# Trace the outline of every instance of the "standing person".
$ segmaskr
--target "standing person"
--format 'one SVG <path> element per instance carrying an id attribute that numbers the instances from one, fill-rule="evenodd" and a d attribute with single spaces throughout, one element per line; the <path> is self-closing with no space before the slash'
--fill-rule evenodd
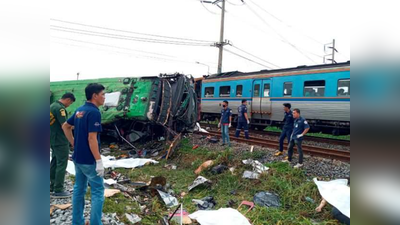
<path id="1" fill-rule="evenodd" d="M 76 175 L 73 196 L 73 218 L 72 225 L 81 225 L 85 224 L 83 212 L 84 212 L 86 190 L 89 182 L 91 189 L 91 208 L 90 225 L 101 225 L 102 211 L 104 200 L 104 186 L 103 181 L 104 169 L 100 153 L 100 142 L 99 137 L 102 130 L 101 121 L 101 115 L 98 107 L 104 104 L 105 99 L 104 86 L 96 83 L 90 83 L 85 89 L 87 101 L 84 105 L 78 108 L 74 115 L 69 118 L 67 122 L 63 124 L 63 129 L 70 143 L 74 143 L 74 149 L 73 160 L 75 164 Z M 74 125 L 74 138 L 72 134 L 72 128 Z"/>
<path id="2" fill-rule="evenodd" d="M 284 124 L 281 135 L 280 134 L 279 145 L 279 150 L 275 155 L 275 156 L 279 156 L 283 154 L 283 151 L 284 139 L 287 138 L 289 144 L 290 142 L 290 138 L 293 131 L 293 127 L 294 121 L 293 114 L 291 110 L 291 104 L 289 103 L 285 103 L 283 104 L 284 108 L 284 121 L 283 119 Z"/>
<path id="3" fill-rule="evenodd" d="M 64 190 L 64 185 L 66 169 L 68 163 L 69 153 L 69 143 L 62 129 L 62 125 L 67 121 L 68 115 L 66 110 L 75 100 L 75 96 L 71 93 L 65 93 L 61 98 L 61 99 L 55 102 L 50 105 L 50 144 L 52 151 L 52 158 L 50 166 L 50 192 L 55 192 L 51 194 L 53 198 L 66 198 L 72 196 L 69 192 Z"/>
<path id="4" fill-rule="evenodd" d="M 226 139 L 226 144 L 230 147 L 229 128 L 231 127 L 232 117 L 232 110 L 227 106 L 229 105 L 228 101 L 224 100 L 222 105 L 223 109 L 221 111 L 221 117 L 220 122 L 217 127 L 221 127 L 222 133 L 222 137 L 223 141 L 222 145 L 225 145 L 225 141 Z"/>
<path id="5" fill-rule="evenodd" d="M 300 110 L 298 109 L 294 109 L 293 112 L 293 116 L 295 120 L 294 123 L 294 128 L 291 137 L 288 149 L 288 159 L 283 160 L 283 162 L 291 162 L 292 160 L 293 152 L 293 148 L 295 144 L 297 145 L 297 149 L 299 154 L 299 162 L 293 167 L 296 168 L 301 168 L 303 165 L 303 155 L 302 146 L 303 136 L 309 131 L 310 127 L 308 123 L 300 114 Z"/>
<path id="6" fill-rule="evenodd" d="M 242 128 L 243 130 L 244 128 L 245 138 L 248 139 L 249 139 L 248 128 L 248 124 L 250 124 L 247 111 L 247 100 L 242 100 L 242 104 L 238 107 L 238 125 L 236 130 L 235 137 L 239 137 Z"/>

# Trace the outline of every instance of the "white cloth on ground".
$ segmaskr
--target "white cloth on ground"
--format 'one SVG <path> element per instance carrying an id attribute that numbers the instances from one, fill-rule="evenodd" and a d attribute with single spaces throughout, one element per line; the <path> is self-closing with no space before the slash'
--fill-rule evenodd
<path id="1" fill-rule="evenodd" d="M 218 210 L 201 210 L 193 213 L 189 215 L 190 219 L 194 219 L 202 225 L 251 225 L 245 216 L 244 216 L 238 211 L 234 209 L 230 208 L 222 208 Z"/>
<path id="2" fill-rule="evenodd" d="M 348 182 L 346 179 L 340 179 L 329 181 L 318 181 L 316 177 L 313 180 L 317 186 L 320 193 L 323 198 L 330 204 L 336 208 L 342 213 L 348 217 L 350 218 L 350 187 L 347 186 Z"/>

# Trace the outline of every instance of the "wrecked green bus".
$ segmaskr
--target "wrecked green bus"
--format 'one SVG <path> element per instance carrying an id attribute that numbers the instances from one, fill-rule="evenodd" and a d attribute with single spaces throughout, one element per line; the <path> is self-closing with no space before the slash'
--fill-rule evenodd
<path id="1" fill-rule="evenodd" d="M 194 78 L 181 74 L 164 74 L 156 77 L 140 77 L 106 78 L 96 79 L 53 82 L 50 83 L 50 104 L 55 101 L 61 98 L 64 93 L 69 92 L 74 93 L 76 100 L 67 110 L 69 115 L 72 115 L 86 100 L 84 89 L 90 83 L 100 83 L 105 87 L 106 97 L 105 103 L 100 109 L 102 116 L 103 134 L 116 138 L 125 138 L 130 142 L 136 141 L 146 136 L 162 135 L 166 130 L 175 134 L 185 132 L 192 132 L 197 122 L 198 114 L 199 97 L 196 95 L 194 82 Z"/>

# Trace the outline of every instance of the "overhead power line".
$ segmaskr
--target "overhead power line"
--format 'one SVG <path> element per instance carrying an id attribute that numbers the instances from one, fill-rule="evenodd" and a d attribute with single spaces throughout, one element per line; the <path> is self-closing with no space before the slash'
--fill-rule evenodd
<path id="1" fill-rule="evenodd" d="M 140 35 L 156 37 L 169 39 L 182 40 L 186 41 L 203 42 L 208 43 L 214 41 L 201 40 L 197 39 L 193 39 L 177 37 L 167 36 L 151 34 L 146 33 L 136 32 L 118 29 L 111 28 L 93 25 L 86 24 L 75 22 L 68 21 L 56 19 L 51 19 L 49 20 L 53 21 L 70 24 L 81 26 L 89 27 L 99 29 L 101 29 L 113 31 L 122 32 Z"/>
<path id="2" fill-rule="evenodd" d="M 244 4 L 243 0 L 242 2 L 241 0 L 242 4 L 231 3 L 233 2 L 227 0 L 225 0 L 230 4 L 236 6 L 243 6 Z"/>
<path id="3" fill-rule="evenodd" d="M 255 61 L 239 54 L 229 50 L 225 48 L 223 50 L 232 54 L 239 57 L 247 60 L 254 63 L 269 69 L 273 69 L 272 68 L 268 66 Z"/>
<path id="4" fill-rule="evenodd" d="M 236 45 L 231 45 L 232 47 L 237 49 L 238 50 L 243 52 L 255 58 L 271 65 L 278 68 L 282 68 L 281 67 L 277 65 L 263 59 L 254 55 L 254 54 L 248 52 L 235 46 Z"/>
<path id="5" fill-rule="evenodd" d="M 292 29 L 296 31 L 302 35 L 317 43 L 321 45 L 325 45 L 323 43 L 310 36 L 305 34 L 294 27 L 285 22 L 273 14 L 268 11 L 264 8 L 252 0 L 247 0 L 256 6 L 261 10 L 263 11 L 275 19 L 283 24 L 287 27 Z"/>
<path id="6" fill-rule="evenodd" d="M 111 38 L 125 40 L 137 41 L 154 43 L 165 44 L 183 45 L 200 46 L 211 46 L 214 44 L 212 43 L 204 43 L 194 42 L 172 41 L 157 39 L 144 38 L 131 36 L 121 35 L 109 33 L 98 32 L 86 30 L 57 26 L 51 25 L 50 29 L 59 31 L 72 33 L 79 34 L 94 36 L 109 38 Z"/>
<path id="7" fill-rule="evenodd" d="M 169 61 L 185 63 L 194 64 L 198 64 L 197 61 L 193 61 L 176 59 L 166 58 L 162 57 L 152 56 L 137 54 L 133 54 L 128 52 L 118 51 L 113 50 L 105 49 L 90 47 L 82 45 L 73 44 L 69 43 L 65 43 L 56 41 L 52 41 L 52 43 L 75 47 L 88 49 L 93 50 L 100 51 L 117 54 L 124 55 L 131 57 L 147 59 L 151 60 L 164 61 L 164 62 Z M 211 66 L 209 67 L 213 67 L 215 66 Z"/>
<path id="8" fill-rule="evenodd" d="M 317 63 L 316 62 L 299 49 L 296 45 L 292 43 L 288 40 L 275 29 L 269 24 L 265 21 L 265 19 L 258 14 L 252 7 L 247 4 L 245 4 L 250 11 L 254 14 L 266 25 L 280 37 L 281 41 L 282 41 L 292 47 L 297 51 L 310 60 L 315 63 Z"/>
<path id="9" fill-rule="evenodd" d="M 69 41 L 81 43 L 94 45 L 99 46 L 112 48 L 117 49 L 132 51 L 137 52 L 162 56 L 168 57 L 175 58 L 175 56 L 169 55 L 153 52 L 139 50 L 128 48 L 121 47 L 112 45 L 102 44 L 93 42 L 85 41 L 74 39 L 66 38 L 51 36 L 53 38 L 63 40 L 67 40 Z"/>

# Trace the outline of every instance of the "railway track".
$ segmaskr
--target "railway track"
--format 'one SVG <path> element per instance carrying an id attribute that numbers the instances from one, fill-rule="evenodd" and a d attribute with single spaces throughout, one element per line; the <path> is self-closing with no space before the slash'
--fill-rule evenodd
<path id="1" fill-rule="evenodd" d="M 302 145 L 304 154 L 319 156 L 326 158 L 336 159 L 339 160 L 343 161 L 350 162 L 350 152 L 348 151 L 334 149 L 330 149 L 319 147 L 306 145 Z M 277 141 L 271 140 L 252 137 L 248 140 L 242 137 L 237 138 L 230 135 L 230 139 L 238 142 L 245 143 L 252 145 L 256 145 L 271 148 L 278 149 L 279 147 L 279 142 Z M 220 132 L 214 131 L 209 131 L 209 133 L 197 132 L 196 133 L 204 135 L 210 135 L 220 137 L 222 136 Z M 283 147 L 287 149 L 287 143 L 285 143 Z M 297 147 L 293 148 L 297 151 Z"/>
<path id="2" fill-rule="evenodd" d="M 316 137 L 310 136 L 306 136 L 305 135 L 304 140 L 309 141 L 319 142 L 331 144 L 336 145 L 346 146 L 350 146 L 350 141 L 344 140 L 332 139 L 328 138 Z M 264 131 L 255 130 L 251 130 L 251 133 L 262 135 L 280 136 L 280 132 Z M 208 127 L 213 128 L 217 128 L 217 125 L 215 124 L 200 123 L 200 124 L 203 128 Z M 231 127 L 231 130 L 234 130 L 234 128 L 232 129 Z"/>

